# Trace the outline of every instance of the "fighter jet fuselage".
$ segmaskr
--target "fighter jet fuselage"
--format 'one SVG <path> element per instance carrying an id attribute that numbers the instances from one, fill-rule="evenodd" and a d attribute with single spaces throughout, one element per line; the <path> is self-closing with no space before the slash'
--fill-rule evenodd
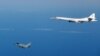
<path id="1" fill-rule="evenodd" d="M 22 43 L 16 43 L 16 45 L 20 48 L 29 48 L 31 45 L 31 43 L 24 44 Z"/>

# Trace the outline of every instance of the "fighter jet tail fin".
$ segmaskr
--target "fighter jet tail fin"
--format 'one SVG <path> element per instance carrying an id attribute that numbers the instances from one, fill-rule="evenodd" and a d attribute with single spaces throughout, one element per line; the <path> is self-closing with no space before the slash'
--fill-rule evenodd
<path id="1" fill-rule="evenodd" d="M 32 45 L 31 44 L 31 42 L 26 45 L 28 46 Z"/>

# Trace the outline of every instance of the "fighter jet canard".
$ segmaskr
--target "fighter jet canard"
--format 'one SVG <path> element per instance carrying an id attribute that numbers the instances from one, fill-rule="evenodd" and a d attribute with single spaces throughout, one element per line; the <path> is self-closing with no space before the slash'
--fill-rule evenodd
<path id="1" fill-rule="evenodd" d="M 30 48 L 31 47 L 31 43 L 26 43 L 28 44 L 22 43 L 18 43 L 17 41 L 16 45 L 20 48 Z"/>
<path id="2" fill-rule="evenodd" d="M 95 15 L 95 13 L 92 13 L 89 17 L 79 18 L 73 18 L 61 17 L 55 17 L 55 19 L 62 20 L 70 22 L 78 23 L 89 22 L 96 22 L 97 21 Z"/>

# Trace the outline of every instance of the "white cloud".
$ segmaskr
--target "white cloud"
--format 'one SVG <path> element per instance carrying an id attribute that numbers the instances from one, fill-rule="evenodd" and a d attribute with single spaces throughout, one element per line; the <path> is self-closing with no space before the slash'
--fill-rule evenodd
<path id="1" fill-rule="evenodd" d="M 37 29 L 33 29 L 31 30 L 40 31 L 53 31 L 53 29 L 47 28 L 35 28 Z"/>
<path id="2" fill-rule="evenodd" d="M 12 31 L 16 29 L 10 28 L 0 28 L 0 31 Z"/>
<path id="3" fill-rule="evenodd" d="M 48 28 L 35 28 L 31 30 L 36 31 L 51 31 L 63 33 L 78 33 L 76 34 L 81 33 L 88 33 L 90 32 L 80 31 L 70 30 L 66 31 L 68 30 L 59 30 Z"/>
<path id="4" fill-rule="evenodd" d="M 59 32 L 68 33 L 88 33 L 88 32 L 76 31 L 61 31 Z"/>

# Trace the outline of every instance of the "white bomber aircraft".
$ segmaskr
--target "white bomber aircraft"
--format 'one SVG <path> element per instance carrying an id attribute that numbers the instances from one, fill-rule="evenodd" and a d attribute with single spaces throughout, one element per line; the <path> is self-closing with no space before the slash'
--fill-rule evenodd
<path id="1" fill-rule="evenodd" d="M 60 20 L 64 20 L 70 22 L 80 23 L 87 22 L 93 22 L 97 21 L 95 15 L 95 13 L 92 13 L 89 17 L 79 18 L 73 18 L 61 17 L 56 17 L 56 19 Z"/>

